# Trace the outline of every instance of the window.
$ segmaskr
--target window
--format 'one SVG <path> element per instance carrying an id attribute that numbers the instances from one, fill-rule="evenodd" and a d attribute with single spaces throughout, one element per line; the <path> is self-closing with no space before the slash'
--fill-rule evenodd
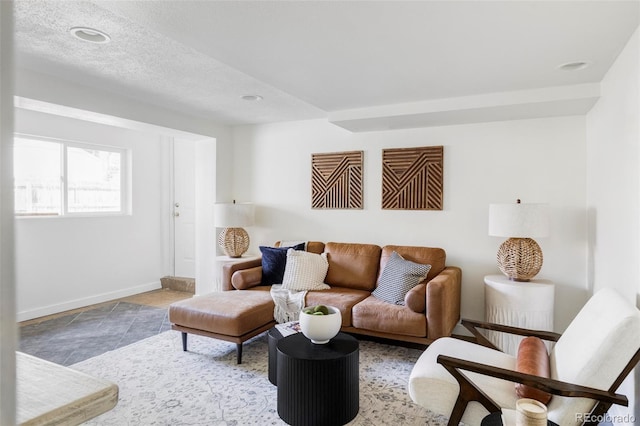
<path id="1" fill-rule="evenodd" d="M 17 135 L 14 139 L 14 169 L 15 213 L 21 216 L 54 216 L 80 214 L 116 214 L 125 212 L 126 188 L 126 150 L 80 143 Z"/>

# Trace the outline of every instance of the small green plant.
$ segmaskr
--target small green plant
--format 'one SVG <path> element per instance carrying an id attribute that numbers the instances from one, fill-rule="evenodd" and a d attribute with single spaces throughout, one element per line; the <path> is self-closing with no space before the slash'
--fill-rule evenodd
<path id="1" fill-rule="evenodd" d="M 330 313 L 328 308 L 324 305 L 317 305 L 317 306 L 305 308 L 303 312 L 310 315 L 329 315 Z"/>

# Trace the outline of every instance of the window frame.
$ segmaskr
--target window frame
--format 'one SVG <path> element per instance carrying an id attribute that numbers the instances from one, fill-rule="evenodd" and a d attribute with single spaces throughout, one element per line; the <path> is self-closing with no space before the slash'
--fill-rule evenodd
<path id="1" fill-rule="evenodd" d="M 59 218 L 82 217 L 126 216 L 132 214 L 131 208 L 132 204 L 130 195 L 132 190 L 131 177 L 132 159 L 131 149 L 123 147 L 59 138 L 55 138 L 22 133 L 14 133 L 14 147 L 18 139 L 31 140 L 50 143 L 57 143 L 60 147 L 60 198 L 60 213 L 18 213 L 14 211 L 14 217 L 19 218 Z M 120 210 L 114 211 L 70 212 L 68 208 L 69 201 L 68 162 L 68 148 L 74 148 L 96 150 L 116 153 L 120 154 Z M 15 181 L 13 188 L 15 191 Z"/>

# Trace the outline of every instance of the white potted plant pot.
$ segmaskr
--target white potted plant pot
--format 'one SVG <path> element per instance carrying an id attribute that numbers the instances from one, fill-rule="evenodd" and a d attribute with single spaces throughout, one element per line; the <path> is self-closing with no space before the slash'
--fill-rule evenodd
<path id="1" fill-rule="evenodd" d="M 337 335 L 340 330 L 342 319 L 341 314 L 338 308 L 331 306 L 326 306 L 328 314 L 324 315 L 311 314 L 304 312 L 314 308 L 310 307 L 305 308 L 300 312 L 299 321 L 302 333 L 315 344 L 327 344 L 331 339 Z"/>

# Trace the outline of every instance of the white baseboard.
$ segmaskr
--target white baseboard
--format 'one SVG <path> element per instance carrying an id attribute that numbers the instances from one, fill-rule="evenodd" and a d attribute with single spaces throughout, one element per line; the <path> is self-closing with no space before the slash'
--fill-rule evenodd
<path id="1" fill-rule="evenodd" d="M 160 280 L 154 282 L 140 285 L 112 292 L 104 293 L 70 301 L 19 312 L 16 315 L 17 322 L 24 321 L 44 316 L 84 307 L 90 305 L 104 302 L 145 292 L 160 289 L 161 285 Z"/>

